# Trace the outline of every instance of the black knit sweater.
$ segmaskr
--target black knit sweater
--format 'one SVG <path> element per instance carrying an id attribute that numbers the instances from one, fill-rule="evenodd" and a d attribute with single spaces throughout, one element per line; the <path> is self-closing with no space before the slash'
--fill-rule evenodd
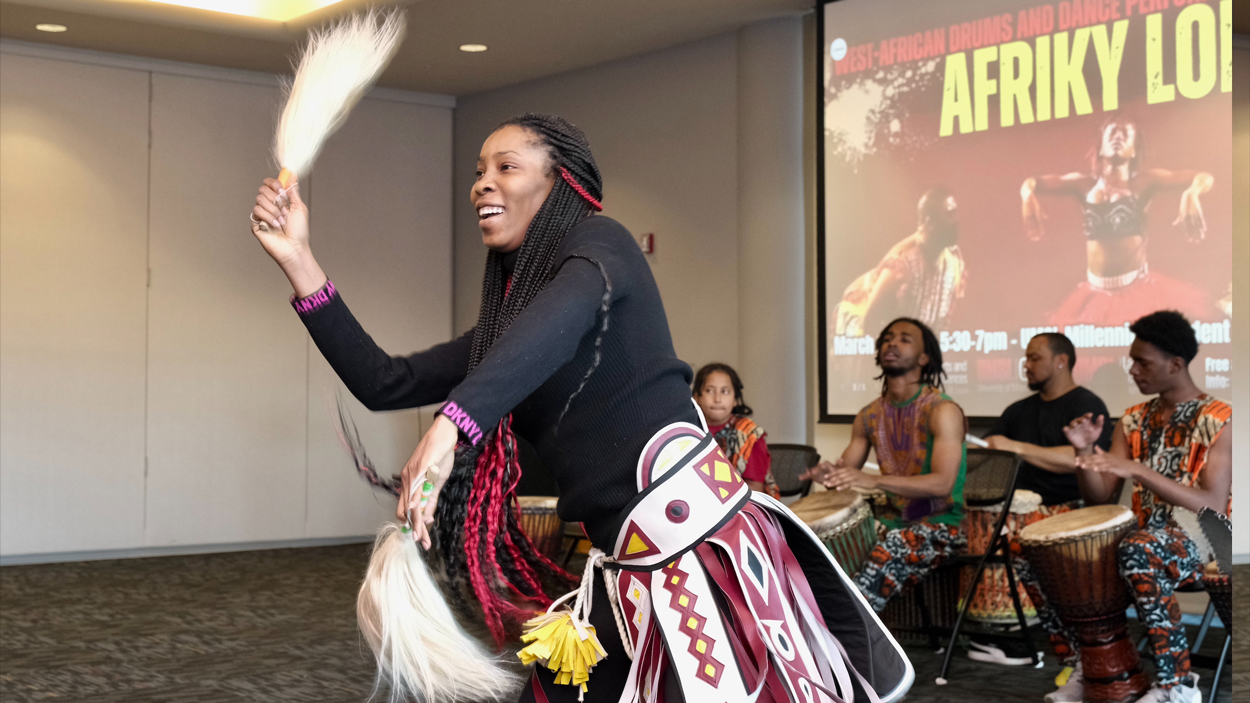
<path id="1" fill-rule="evenodd" d="M 561 489 L 557 512 L 566 521 L 583 522 L 594 544 L 610 552 L 616 536 L 609 533 L 614 517 L 637 493 L 636 464 L 645 442 L 664 425 L 679 421 L 699 424 L 690 393 L 691 368 L 677 358 L 659 292 L 648 265 L 628 230 L 610 218 L 595 215 L 580 222 L 567 233 L 557 256 L 558 272 L 499 339 L 470 375 L 467 370 L 472 333 L 408 356 L 388 356 L 363 330 L 332 285 L 294 304 L 317 346 L 351 392 L 370 410 L 401 409 L 448 401 L 440 411 L 455 422 L 468 442 L 478 443 L 511 411 L 515 433 L 529 440 Z M 603 320 L 600 310 L 605 289 L 605 274 L 611 286 L 608 328 L 602 335 L 601 360 L 557 426 L 557 418 L 590 370 Z"/>

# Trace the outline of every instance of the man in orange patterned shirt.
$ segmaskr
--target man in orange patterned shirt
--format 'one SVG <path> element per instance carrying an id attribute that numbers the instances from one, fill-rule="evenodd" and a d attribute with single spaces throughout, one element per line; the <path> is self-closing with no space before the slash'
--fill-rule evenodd
<path id="1" fill-rule="evenodd" d="M 1157 683 L 1138 703 L 1198 703 L 1197 675 L 1190 672 L 1189 651 L 1174 591 L 1201 579 L 1205 556 L 1171 517 L 1174 506 L 1196 512 L 1206 508 L 1226 514 L 1231 510 L 1231 407 L 1201 392 L 1187 370 L 1199 347 L 1191 324 L 1177 311 L 1159 311 L 1141 318 L 1130 327 L 1136 337 L 1130 349 L 1132 378 L 1143 394 L 1158 396 L 1126 410 L 1114 433 L 1110 452 L 1094 446 L 1106 418 L 1086 415 L 1073 421 L 1064 431 L 1077 452 L 1078 480 L 1087 504 L 1115 503 L 1125 480 L 1133 481 L 1133 508 L 1140 528 L 1128 534 L 1119 547 L 1119 569 L 1134 597 L 1139 618 L 1146 627 L 1156 667 Z"/>

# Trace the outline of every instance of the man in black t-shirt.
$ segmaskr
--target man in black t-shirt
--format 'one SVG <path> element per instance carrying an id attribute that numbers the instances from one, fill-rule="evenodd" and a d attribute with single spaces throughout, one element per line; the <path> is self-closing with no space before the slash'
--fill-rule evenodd
<path id="1" fill-rule="evenodd" d="M 1091 412 L 1094 417 L 1108 416 L 1105 404 L 1097 395 L 1073 382 L 1072 372 L 1077 353 L 1070 339 L 1058 332 L 1035 335 L 1028 343 L 1024 366 L 1029 387 L 1034 394 L 1009 406 L 996 423 L 986 440 L 991 448 L 1014 452 L 1024 459 L 1016 488 L 1031 490 L 1041 495 L 1043 503 L 1041 511 L 1048 516 L 1080 507 L 1081 496 L 1075 472 L 1075 452 L 1062 430 L 1071 421 Z M 1012 540 L 1013 565 L 1035 606 L 1056 655 L 1066 667 L 1073 667 L 1061 688 L 1045 696 L 1046 703 L 1075 703 L 1083 700 L 1083 678 L 1076 639 L 1049 606 L 1030 566 L 1021 556 L 1019 544 Z M 1019 652 L 1008 652 L 973 641 L 972 658 L 1003 663 L 1021 663 L 1029 661 Z M 1105 449 L 1110 448 L 1112 433 L 1104 430 L 1097 443 Z"/>
<path id="2" fill-rule="evenodd" d="M 1097 395 L 1073 382 L 1072 369 L 1076 362 L 1076 351 L 1071 341 L 1062 333 L 1045 333 L 1033 336 L 1027 347 L 1024 366 L 1029 387 L 1034 394 L 1009 406 L 995 424 L 986 440 L 991 448 L 1014 452 L 1024 460 L 1017 486 L 1040 494 L 1044 505 L 1051 506 L 1078 501 L 1081 497 L 1075 473 L 1075 452 L 1064 435 L 1063 428 L 1073 420 L 1087 414 L 1108 416 L 1107 407 Z M 1110 448 L 1112 432 L 1106 428 L 1114 424 L 1107 422 L 1098 443 L 1105 450 Z"/>

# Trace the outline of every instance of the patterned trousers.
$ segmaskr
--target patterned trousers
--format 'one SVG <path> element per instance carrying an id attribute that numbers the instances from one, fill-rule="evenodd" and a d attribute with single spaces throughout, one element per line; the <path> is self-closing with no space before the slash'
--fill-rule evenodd
<path id="1" fill-rule="evenodd" d="M 1126 581 L 1136 605 L 1139 620 L 1145 628 L 1156 668 L 1156 677 L 1160 686 L 1166 688 L 1188 680 L 1190 669 L 1189 651 L 1185 631 L 1181 621 L 1181 609 L 1174 593 L 1177 588 L 1194 584 L 1200 580 L 1204 564 L 1198 548 L 1185 532 L 1173 524 L 1161 524 L 1161 519 L 1152 519 L 1150 526 L 1129 533 L 1119 547 L 1119 572 Z"/>
<path id="2" fill-rule="evenodd" d="M 1130 532 L 1121 543 L 1118 554 L 1120 574 L 1127 584 L 1141 623 L 1145 626 L 1159 686 L 1168 688 L 1187 680 L 1190 672 L 1188 644 L 1175 591 L 1179 587 L 1192 585 L 1201 579 L 1203 565 L 1197 545 L 1179 528 L 1155 519 L 1149 527 Z M 1013 563 L 1032 599 L 1057 656 L 1068 666 L 1079 662 L 1079 647 L 1072 631 L 1064 625 L 1046 599 L 1027 561 L 1017 557 Z"/>
<path id="3" fill-rule="evenodd" d="M 907 526 L 888 531 L 874 548 L 861 570 L 853 579 L 873 610 L 880 612 L 891 598 L 904 588 L 918 584 L 928 572 L 942 564 L 948 558 L 966 548 L 966 537 L 957 526 L 935 523 L 926 519 Z"/>

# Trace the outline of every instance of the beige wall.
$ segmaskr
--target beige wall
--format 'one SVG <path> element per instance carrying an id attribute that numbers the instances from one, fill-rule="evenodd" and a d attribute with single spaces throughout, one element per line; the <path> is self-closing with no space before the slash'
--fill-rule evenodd
<path id="1" fill-rule="evenodd" d="M 276 77 L 5 43 L 0 64 L 0 266 L 0 557 L 5 563 L 359 538 L 372 533 L 394 508 L 358 479 L 334 432 L 334 396 L 340 387 L 287 302 L 291 287 L 250 235 L 246 219 L 259 180 L 273 171 L 268 151 L 280 99 Z M 451 334 L 451 98 L 380 90 L 362 101 L 301 186 L 312 211 L 314 252 L 368 330 L 386 348 L 398 354 L 445 340 Z M 428 424 L 428 410 L 372 414 L 348 400 L 372 457 L 384 472 L 402 465 Z"/>
<path id="2" fill-rule="evenodd" d="M 114 549 L 143 542 L 147 158 L 149 73 L 9 56 L 0 61 L 0 296 L 0 532 L 0 552 Z"/>

